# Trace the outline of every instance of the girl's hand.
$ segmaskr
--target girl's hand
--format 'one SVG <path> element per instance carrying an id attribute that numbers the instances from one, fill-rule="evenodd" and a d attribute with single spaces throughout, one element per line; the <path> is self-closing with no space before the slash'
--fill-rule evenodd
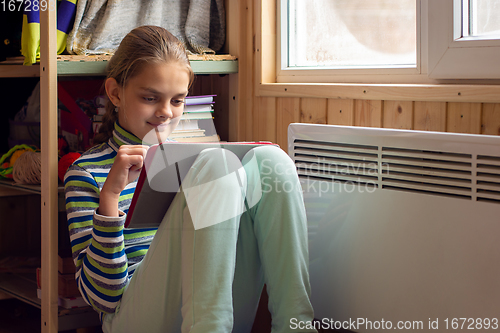
<path id="1" fill-rule="evenodd" d="M 121 145 L 114 162 L 101 191 L 100 196 L 99 214 L 109 216 L 118 216 L 118 203 L 120 194 L 127 185 L 138 177 L 143 166 L 146 155 L 149 148 L 148 146 L 138 145 Z"/>

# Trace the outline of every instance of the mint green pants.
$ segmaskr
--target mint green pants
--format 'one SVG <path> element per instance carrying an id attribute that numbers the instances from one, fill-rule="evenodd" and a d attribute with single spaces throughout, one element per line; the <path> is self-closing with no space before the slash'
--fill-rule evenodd
<path id="1" fill-rule="evenodd" d="M 312 321 L 313 311 L 309 298 L 310 294 L 308 267 L 307 225 L 302 194 L 293 162 L 281 149 L 271 146 L 262 146 L 254 149 L 246 155 L 242 162 L 229 151 L 220 149 L 207 150 L 201 153 L 183 181 L 183 189 L 175 198 L 161 224 L 147 254 L 136 270 L 125 291 L 115 314 L 104 316 L 103 332 L 217 332 L 250 332 L 264 283 L 267 285 L 273 332 L 298 332 L 290 329 L 290 321 Z"/>

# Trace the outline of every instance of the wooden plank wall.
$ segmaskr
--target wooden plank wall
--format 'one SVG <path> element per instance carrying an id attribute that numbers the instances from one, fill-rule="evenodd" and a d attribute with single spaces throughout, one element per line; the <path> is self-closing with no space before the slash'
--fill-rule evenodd
<path id="1" fill-rule="evenodd" d="M 293 122 L 387 128 L 462 133 L 500 135 L 500 104 L 488 103 L 458 103 L 410 101 L 391 101 L 311 98 L 255 97 L 253 116 L 256 125 L 250 135 L 245 136 L 245 140 L 267 140 L 276 142 L 286 150 L 287 144 L 287 126 Z"/>

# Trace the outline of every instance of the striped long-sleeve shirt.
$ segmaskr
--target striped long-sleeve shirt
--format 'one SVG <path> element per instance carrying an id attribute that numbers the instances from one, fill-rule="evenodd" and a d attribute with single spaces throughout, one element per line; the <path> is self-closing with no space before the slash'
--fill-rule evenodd
<path id="1" fill-rule="evenodd" d="M 74 162 L 65 175 L 65 189 L 67 218 L 74 263 L 77 269 L 75 277 L 81 293 L 88 304 L 101 313 L 114 313 L 124 290 L 137 265 L 144 257 L 155 234 L 157 229 L 128 229 L 123 227 L 137 181 L 131 183 L 121 192 L 119 202 L 120 217 L 103 216 L 98 214 L 99 196 L 100 192 L 113 163 L 120 146 L 126 144 L 132 145 L 141 144 L 139 139 L 115 123 L 113 137 L 106 143 L 101 144 L 90 149 Z"/>

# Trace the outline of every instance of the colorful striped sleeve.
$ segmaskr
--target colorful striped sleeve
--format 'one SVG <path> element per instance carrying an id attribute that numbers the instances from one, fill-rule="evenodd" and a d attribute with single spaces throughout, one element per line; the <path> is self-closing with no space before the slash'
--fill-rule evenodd
<path id="1" fill-rule="evenodd" d="M 81 293 L 87 303 L 99 312 L 114 313 L 128 280 L 128 265 L 124 245 L 124 229 L 125 215 L 122 211 L 119 217 L 106 217 L 98 214 L 99 196 L 100 191 L 95 178 L 79 164 L 73 164 L 68 170 L 65 177 L 65 189 L 67 218 L 73 257 L 77 270 L 75 277 Z"/>

